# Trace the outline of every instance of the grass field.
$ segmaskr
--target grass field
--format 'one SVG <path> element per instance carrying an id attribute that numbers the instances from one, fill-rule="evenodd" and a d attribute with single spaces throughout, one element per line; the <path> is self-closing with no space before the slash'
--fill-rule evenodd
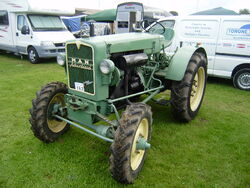
<path id="1" fill-rule="evenodd" d="M 174 120 L 170 113 L 170 108 L 152 104 L 154 122 L 151 148 L 143 169 L 135 183 L 131 187 L 227 187 L 250 187 L 250 93 L 233 88 L 229 80 L 209 78 L 206 93 L 203 105 L 197 117 L 191 122 L 187 124 L 181 124 Z M 13 55 L 0 54 L 0 188 L 37 187 L 118 187 L 122 186 L 111 178 L 109 171 L 109 144 L 82 131 L 73 127 L 55 143 L 49 144 L 44 144 L 34 137 L 30 129 L 29 118 L 29 109 L 33 98 L 42 85 L 55 80 L 66 82 L 63 68 L 59 67 L 52 59 L 37 65 L 30 64 L 26 59 L 22 60 Z"/>

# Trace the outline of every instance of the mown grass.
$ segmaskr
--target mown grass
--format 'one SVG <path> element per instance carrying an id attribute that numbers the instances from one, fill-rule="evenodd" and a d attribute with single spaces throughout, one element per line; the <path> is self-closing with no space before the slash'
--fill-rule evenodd
<path id="1" fill-rule="evenodd" d="M 142 172 L 132 187 L 250 187 L 250 96 L 249 92 L 239 90 L 232 87 L 231 81 L 220 79 L 210 78 L 208 81 L 206 94 L 203 105 L 196 119 L 187 124 L 182 124 L 174 120 L 170 113 L 170 107 L 164 107 L 151 103 L 154 116 L 153 133 L 151 142 L 152 146 Z M 28 111 L 31 106 L 31 101 L 42 85 L 55 80 L 66 82 L 64 71 L 52 60 L 36 65 L 30 64 L 26 59 L 22 60 L 12 55 L 0 54 L 0 187 L 6 188 L 19 187 L 121 187 L 122 185 L 113 180 L 108 170 L 109 144 L 82 131 L 72 127 L 67 134 L 63 135 L 57 142 L 50 144 L 44 144 L 34 137 L 30 129 Z"/>

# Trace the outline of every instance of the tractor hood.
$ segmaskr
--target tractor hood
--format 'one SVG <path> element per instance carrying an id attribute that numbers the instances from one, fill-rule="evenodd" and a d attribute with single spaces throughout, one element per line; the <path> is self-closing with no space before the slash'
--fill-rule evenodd
<path id="1" fill-rule="evenodd" d="M 86 43 L 94 47 L 98 48 L 102 46 L 106 46 L 108 52 L 110 53 L 114 53 L 130 51 L 139 50 L 143 50 L 144 52 L 149 54 L 156 53 L 162 50 L 164 43 L 165 39 L 162 35 L 145 33 L 127 33 L 123 34 L 117 34 L 101 36 L 92 37 L 83 39 L 79 39 L 79 41 L 77 42 Z M 77 41 L 68 41 L 71 43 Z"/>

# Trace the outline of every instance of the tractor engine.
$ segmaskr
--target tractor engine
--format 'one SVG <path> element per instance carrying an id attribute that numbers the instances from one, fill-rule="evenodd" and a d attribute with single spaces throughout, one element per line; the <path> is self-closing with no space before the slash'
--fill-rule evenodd
<path id="1" fill-rule="evenodd" d="M 144 89 L 141 78 L 139 76 L 136 68 L 144 65 L 148 62 L 148 58 L 147 54 L 143 53 L 143 51 L 133 51 L 135 52 L 130 52 L 118 53 L 112 54 L 111 59 L 122 74 L 120 82 L 115 86 L 111 86 L 109 89 L 109 98 L 112 99 L 118 98 L 124 96 L 143 91 Z M 130 101 L 126 99 L 126 103 L 130 103 Z M 119 106 L 117 102 L 118 108 Z M 121 102 L 120 105 L 122 104 Z"/>

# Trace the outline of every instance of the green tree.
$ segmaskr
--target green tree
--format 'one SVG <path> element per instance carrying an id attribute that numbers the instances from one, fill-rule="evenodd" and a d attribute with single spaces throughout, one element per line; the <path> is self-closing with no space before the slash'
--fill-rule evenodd
<path id="1" fill-rule="evenodd" d="M 170 13 L 174 16 L 178 16 L 178 12 L 174 11 L 170 11 Z"/>
<path id="2" fill-rule="evenodd" d="M 250 10 L 248 9 L 240 9 L 239 14 L 250 14 Z"/>

